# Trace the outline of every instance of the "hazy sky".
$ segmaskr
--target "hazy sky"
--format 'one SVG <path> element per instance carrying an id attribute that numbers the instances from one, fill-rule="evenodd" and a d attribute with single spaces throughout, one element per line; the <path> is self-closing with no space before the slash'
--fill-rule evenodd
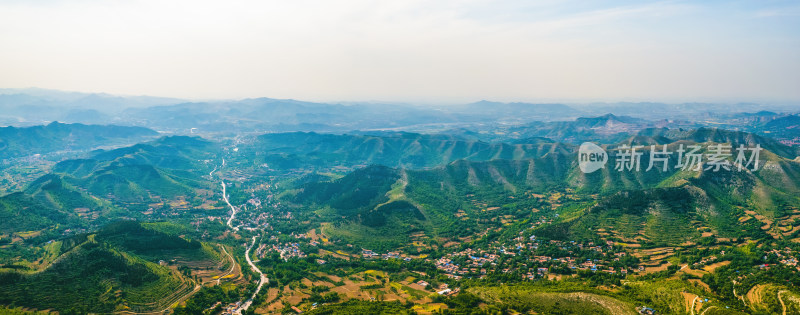
<path id="1" fill-rule="evenodd" d="M 78 91 L 199 98 L 238 98 L 259 96 L 324 101 L 355 101 L 458 102 L 485 99 L 505 101 L 593 101 L 640 100 L 663 101 L 800 101 L 800 1 L 710 1 L 706 2 L 578 1 L 402 1 L 304 1 L 237 1 L 7 0 L 0 2 L 0 88 L 38 87 Z"/>

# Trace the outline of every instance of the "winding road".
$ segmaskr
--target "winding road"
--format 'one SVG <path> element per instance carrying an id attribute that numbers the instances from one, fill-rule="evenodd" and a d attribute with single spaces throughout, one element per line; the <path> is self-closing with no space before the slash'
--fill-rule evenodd
<path id="1" fill-rule="evenodd" d="M 251 297 L 240 306 L 235 312 L 235 314 L 240 314 L 248 309 L 252 305 L 253 301 L 262 288 L 262 286 L 270 281 L 257 266 L 253 262 L 250 257 L 250 250 L 255 246 L 257 236 L 253 236 L 252 242 L 246 250 L 245 254 L 246 260 L 252 269 L 260 275 L 260 279 L 256 290 Z M 134 312 L 129 310 L 114 312 L 117 314 L 134 314 L 138 315 L 151 314 L 163 314 L 169 311 L 174 305 L 187 299 L 202 288 L 202 284 L 189 280 L 196 284 L 192 291 L 178 298 L 177 302 L 171 304 L 161 311 L 145 312 Z M 239 228 L 232 225 L 232 221 L 234 220 L 237 213 L 237 208 L 230 203 L 227 193 L 226 185 L 223 179 L 221 182 L 223 199 L 232 211 L 231 216 L 227 221 L 227 226 L 237 232 Z M 216 280 L 217 285 L 219 285 L 223 277 L 232 274 L 236 266 L 236 262 L 232 255 L 228 253 L 224 246 L 218 244 L 221 248 L 223 252 L 231 262 L 231 267 L 229 271 L 219 276 Z M 209 177 L 213 177 L 213 173 L 217 171 L 219 167 L 215 167 L 209 174 Z M 222 167 L 226 166 L 224 158 L 222 161 Z"/>
<path id="2" fill-rule="evenodd" d="M 248 309 L 252 305 L 253 301 L 262 288 L 264 284 L 269 282 L 269 280 L 263 273 L 252 261 L 250 257 L 250 250 L 255 246 L 257 236 L 253 236 L 251 245 L 247 249 L 245 253 L 245 257 L 252 270 L 258 273 L 260 277 L 259 283 L 257 288 L 251 297 L 251 298 L 244 302 L 241 306 L 235 313 L 240 314 Z"/>
<path id="3" fill-rule="evenodd" d="M 229 201 L 226 191 L 226 185 L 224 181 L 221 181 L 221 184 L 223 192 L 223 198 L 226 203 L 231 209 L 232 213 L 230 218 L 227 221 L 227 225 L 231 228 L 237 231 L 238 231 L 238 227 L 236 227 L 232 226 L 232 221 L 235 217 L 237 210 Z"/>
<path id="4" fill-rule="evenodd" d="M 257 236 L 253 236 L 250 246 L 246 249 L 245 256 L 247 262 L 250 266 L 252 270 L 258 273 L 260 277 L 257 288 L 250 298 L 241 305 L 234 313 L 236 314 L 240 314 L 248 309 L 252 304 L 255 298 L 261 290 L 264 284 L 268 283 L 270 281 L 257 266 L 253 262 L 250 257 L 250 252 L 256 242 Z M 231 215 L 227 222 L 227 226 L 237 232 L 239 228 L 232 225 L 232 221 L 234 220 L 237 213 L 237 208 L 230 203 L 227 193 L 227 188 L 224 180 L 221 182 L 223 198 L 226 203 L 231 209 Z M 223 158 L 222 166 L 226 165 Z M 225 253 L 230 256 L 226 251 Z"/>

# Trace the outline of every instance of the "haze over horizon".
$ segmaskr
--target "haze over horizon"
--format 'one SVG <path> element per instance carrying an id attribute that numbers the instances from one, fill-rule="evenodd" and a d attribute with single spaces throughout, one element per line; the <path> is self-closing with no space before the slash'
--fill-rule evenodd
<path id="1" fill-rule="evenodd" d="M 236 99 L 254 97 L 288 98 L 315 101 L 374 101 L 441 103 L 470 102 L 481 100 L 542 102 L 645 101 L 763 102 L 800 101 L 800 5 L 789 1 L 703 2 L 665 1 L 653 2 L 615 1 L 601 4 L 589 1 L 467 1 L 376 3 L 366 1 L 230 2 L 148 2 L 54 1 L 7 1 L 0 4 L 0 46 L 0 88 L 36 87 L 61 90 L 200 99 Z"/>

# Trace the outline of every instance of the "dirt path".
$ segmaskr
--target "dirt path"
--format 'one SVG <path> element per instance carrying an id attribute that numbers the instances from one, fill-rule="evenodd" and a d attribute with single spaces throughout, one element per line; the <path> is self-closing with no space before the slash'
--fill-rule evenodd
<path id="1" fill-rule="evenodd" d="M 736 298 L 741 300 L 746 307 L 747 305 L 747 301 L 745 298 L 745 296 L 741 296 L 737 295 L 735 285 L 738 283 L 734 280 L 732 280 L 733 286 L 733 294 Z"/>
<path id="2" fill-rule="evenodd" d="M 115 312 L 114 314 L 130 314 L 136 315 L 159 314 L 166 314 L 169 310 L 173 308 L 173 305 L 179 304 L 187 299 L 200 290 L 203 286 L 199 284 L 195 284 L 195 286 L 193 290 L 187 293 L 168 305 L 164 309 L 159 311 L 143 312 L 136 312 L 128 310 Z M 195 281 L 190 281 L 193 283 Z"/>
<path id="3" fill-rule="evenodd" d="M 715 308 L 718 306 L 711 306 L 707 308 L 701 313 L 699 314 L 702 315 L 703 315 L 708 311 L 713 308 Z"/>
<path id="4" fill-rule="evenodd" d="M 782 293 L 786 292 L 786 290 L 780 290 L 777 295 L 779 301 L 782 306 L 782 314 L 785 315 L 786 315 L 786 306 L 782 298 Z"/>
<path id="5" fill-rule="evenodd" d="M 217 279 L 217 285 L 219 285 L 221 280 L 222 279 L 226 276 L 231 275 L 234 271 L 236 266 L 236 262 L 232 256 L 227 252 L 224 246 L 225 245 L 220 245 L 218 244 L 222 249 L 225 255 L 230 259 L 231 265 L 231 269 L 227 272 L 224 274 L 220 275 Z"/>
<path id="6" fill-rule="evenodd" d="M 171 303 L 164 309 L 159 311 L 143 312 L 136 312 L 128 310 L 124 311 L 115 312 L 115 314 L 130 314 L 135 315 L 158 314 L 164 314 L 171 309 L 173 305 L 177 305 L 186 300 L 201 289 L 203 288 L 203 284 L 213 281 L 213 280 L 202 283 L 197 283 L 193 280 L 189 279 L 195 286 L 192 291 L 186 293 L 186 294 L 175 300 L 175 302 Z M 224 274 L 220 275 L 216 281 L 218 286 L 220 284 L 220 280 L 224 277 L 234 272 L 236 265 L 234 258 L 228 253 L 223 245 L 217 244 L 222 249 L 223 253 L 227 256 L 231 263 L 231 269 Z"/>

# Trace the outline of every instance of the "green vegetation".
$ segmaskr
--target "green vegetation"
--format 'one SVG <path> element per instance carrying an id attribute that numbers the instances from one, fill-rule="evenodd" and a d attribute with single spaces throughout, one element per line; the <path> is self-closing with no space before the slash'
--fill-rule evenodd
<path id="1" fill-rule="evenodd" d="M 159 311 L 176 306 L 175 314 L 216 314 L 230 303 L 241 302 L 254 295 L 258 275 L 245 264 L 245 249 L 256 239 L 248 254 L 269 281 L 255 298 L 252 309 L 291 312 L 292 305 L 312 314 L 397 313 L 484 314 L 542 313 L 547 314 L 630 314 L 643 305 L 665 314 L 687 314 L 697 299 L 696 311 L 771 314 L 798 310 L 800 275 L 794 266 L 800 254 L 800 163 L 791 157 L 797 151 L 768 138 L 746 133 L 711 129 L 676 130 L 650 129 L 605 137 L 604 141 L 628 144 L 656 143 L 670 145 L 719 142 L 761 144 L 767 168 L 755 172 L 664 170 L 621 172 L 608 167 L 588 175 L 579 171 L 574 146 L 541 138 L 572 139 L 590 135 L 610 121 L 631 124 L 643 123 L 629 117 L 605 116 L 566 123 L 555 123 L 516 134 L 514 143 L 491 143 L 451 136 L 385 132 L 368 135 L 330 135 L 311 133 L 272 134 L 213 142 L 194 137 L 170 137 L 60 162 L 51 173 L 30 182 L 24 190 L 0 197 L 0 303 L 10 308 L 54 309 L 62 313 Z M 220 181 L 225 181 L 227 197 L 236 210 L 235 218 L 220 194 Z M 648 149 L 644 149 L 642 165 L 649 163 Z M 604 146 L 611 153 L 619 150 L 616 144 Z"/>
<path id="2" fill-rule="evenodd" d="M 354 300 L 350 300 L 339 304 L 327 305 L 311 311 L 306 314 L 323 315 L 338 315 L 361 314 L 377 314 L 381 315 L 398 314 L 415 314 L 415 312 L 411 310 L 409 306 L 396 302 L 374 302 Z"/>
<path id="3" fill-rule="evenodd" d="M 524 286 L 516 286 L 512 287 L 484 288 L 474 288 L 469 290 L 481 299 L 495 303 L 500 309 L 510 309 L 521 313 L 531 312 L 551 314 L 636 314 L 633 305 L 619 301 L 613 298 L 590 293 L 574 292 L 570 293 L 546 292 Z"/>
<path id="4" fill-rule="evenodd" d="M 32 272 L 3 271 L 0 275 L 2 304 L 24 306 L 39 309 L 54 309 L 67 313 L 108 312 L 127 308 L 137 310 L 153 310 L 167 307 L 170 300 L 192 290 L 192 281 L 154 262 L 154 257 L 169 257 L 163 253 L 183 253 L 184 260 L 187 256 L 196 259 L 212 259 L 200 243 L 186 240 L 144 228 L 141 224 L 129 221 L 114 223 L 93 234 L 74 237 L 61 242 L 58 257 L 44 270 Z"/>
<path id="5" fill-rule="evenodd" d="M 204 287 L 185 302 L 185 305 L 175 308 L 174 314 L 179 315 L 186 315 L 203 314 L 210 309 L 212 313 L 219 313 L 226 304 L 233 302 L 242 297 L 237 290 L 226 290 L 219 286 L 213 286 L 211 287 Z"/>

